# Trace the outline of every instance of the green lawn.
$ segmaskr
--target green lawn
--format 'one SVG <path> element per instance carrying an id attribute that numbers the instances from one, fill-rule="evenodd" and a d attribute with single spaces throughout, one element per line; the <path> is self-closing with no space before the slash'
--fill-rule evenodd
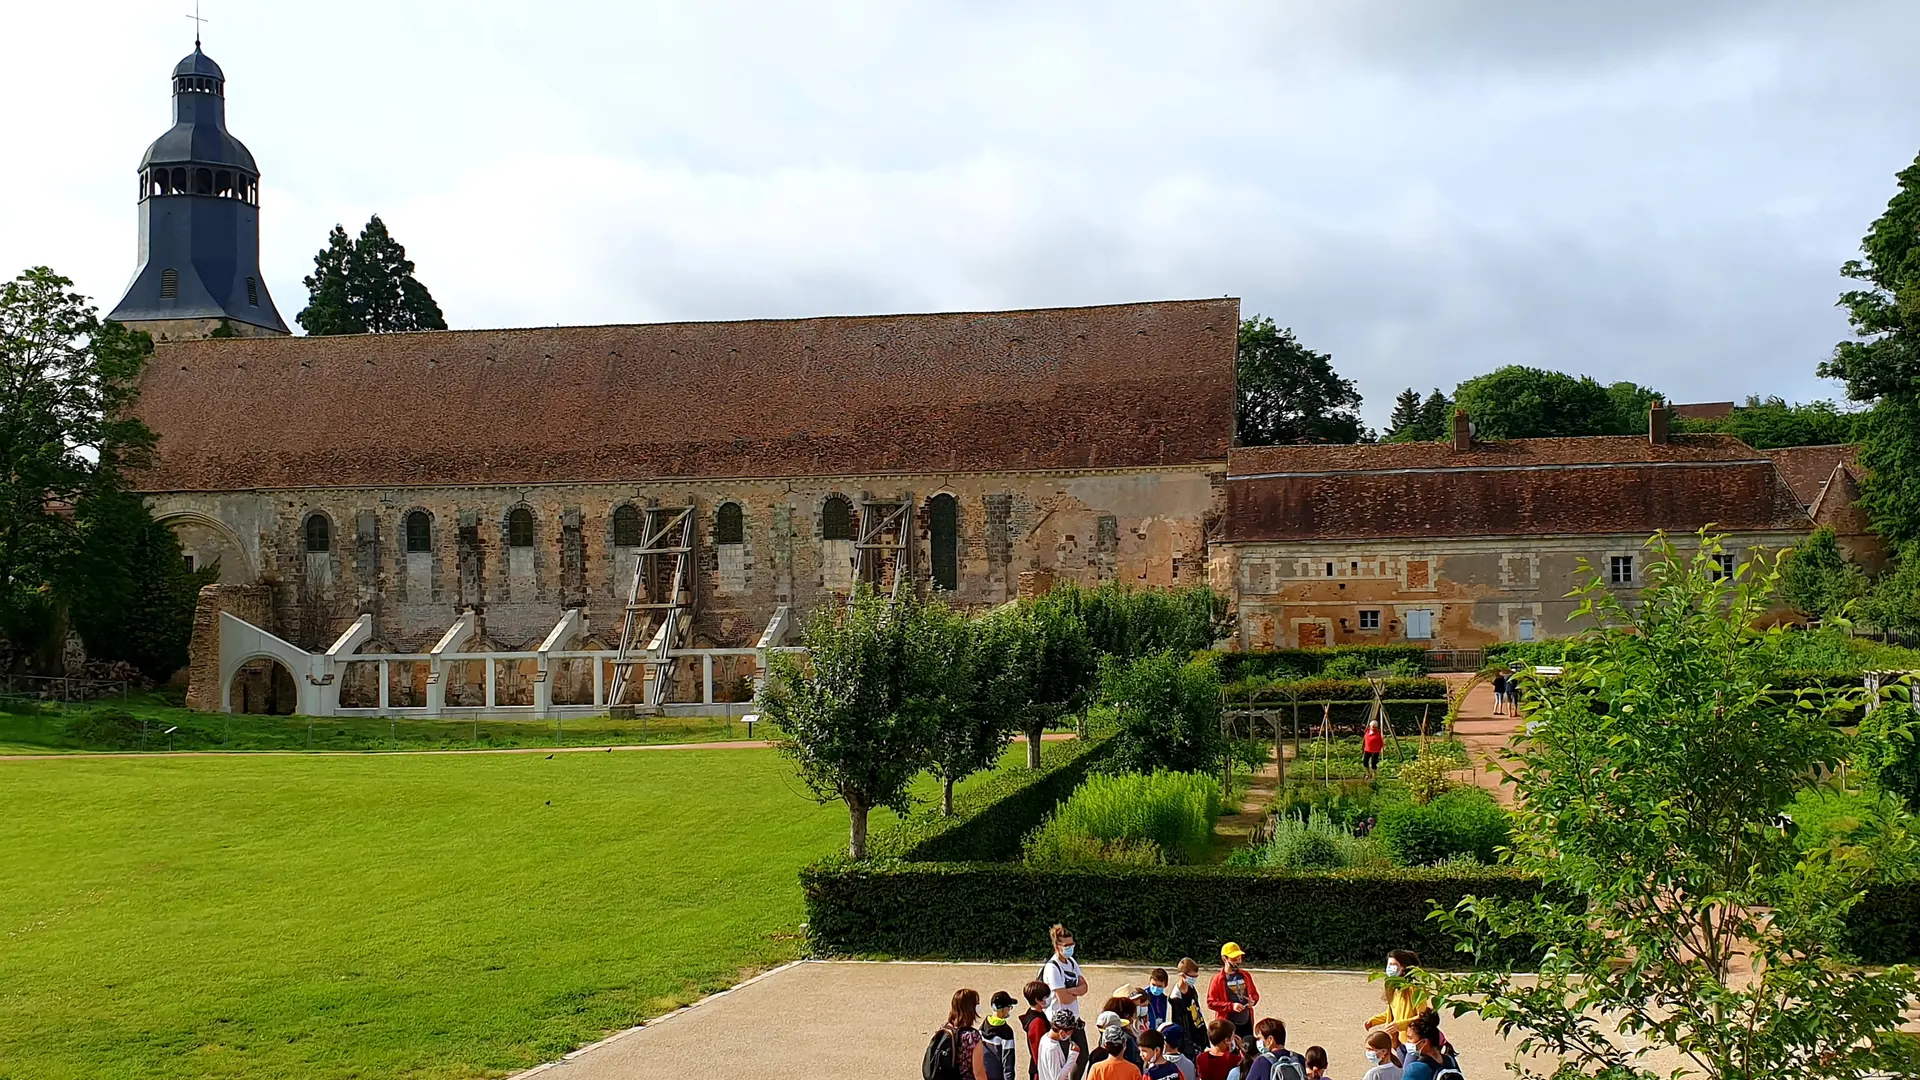
<path id="1" fill-rule="evenodd" d="M 0 1078 L 235 1077 L 461 1077 L 497 1075 L 531 1065 L 799 954 L 797 868 L 845 843 L 845 810 L 808 801 L 786 762 L 769 750 L 594 754 L 76 759 L 0 763 Z"/>
<path id="2" fill-rule="evenodd" d="M 374 750 L 538 747 L 720 741 L 746 738 L 745 725 L 736 720 L 702 717 L 651 717 L 622 720 L 600 717 L 564 720 L 447 720 L 207 714 L 188 711 L 159 694 L 141 694 L 92 704 L 65 706 L 9 701 L 0 713 L 0 754 L 145 751 Z M 107 731 L 83 721 L 116 711 L 132 717 Z M 756 738 L 766 731 L 756 726 Z"/>

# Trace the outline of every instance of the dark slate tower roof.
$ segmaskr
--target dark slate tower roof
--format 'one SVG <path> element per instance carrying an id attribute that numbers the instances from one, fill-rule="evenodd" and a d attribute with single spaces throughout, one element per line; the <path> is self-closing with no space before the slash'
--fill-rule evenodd
<path id="1" fill-rule="evenodd" d="M 175 66 L 172 77 L 174 125 L 150 146 L 139 165 L 140 264 L 126 294 L 109 316 L 126 324 L 222 319 L 257 332 L 286 334 L 289 330 L 273 304 L 259 266 L 258 214 L 259 170 L 248 148 L 225 129 L 225 73 L 196 43 L 194 51 Z"/>

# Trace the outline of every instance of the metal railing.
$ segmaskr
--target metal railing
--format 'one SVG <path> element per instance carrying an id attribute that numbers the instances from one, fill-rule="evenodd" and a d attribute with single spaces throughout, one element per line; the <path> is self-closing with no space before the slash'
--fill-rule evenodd
<path id="1" fill-rule="evenodd" d="M 10 674 L 5 677 L 5 693 L 10 696 L 30 698 L 47 701 L 73 702 L 90 701 L 111 697 L 126 698 L 131 691 L 129 680 L 121 680 L 58 676 L 41 676 Z"/>

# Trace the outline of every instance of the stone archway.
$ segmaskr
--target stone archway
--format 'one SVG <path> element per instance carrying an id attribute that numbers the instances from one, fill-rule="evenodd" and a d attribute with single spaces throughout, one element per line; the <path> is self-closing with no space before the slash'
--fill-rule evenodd
<path id="1" fill-rule="evenodd" d="M 298 687 L 293 672 L 282 663 L 267 656 L 257 656 L 239 665 L 230 682 L 230 712 L 260 715 L 291 715 L 298 710 Z"/>
<path id="2" fill-rule="evenodd" d="M 257 572 L 247 549 L 233 529 L 220 519 L 200 511 L 188 509 L 169 509 L 163 506 L 155 506 L 155 520 L 169 526 L 179 538 L 185 553 L 196 569 L 219 562 L 221 584 L 252 584 L 257 578 Z"/>

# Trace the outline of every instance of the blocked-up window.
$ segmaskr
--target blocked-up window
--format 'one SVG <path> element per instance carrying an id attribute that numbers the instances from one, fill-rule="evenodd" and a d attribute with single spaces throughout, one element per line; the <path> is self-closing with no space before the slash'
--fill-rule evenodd
<path id="1" fill-rule="evenodd" d="M 929 507 L 932 574 L 934 583 L 938 588 L 948 591 L 957 591 L 957 527 L 958 511 L 956 498 L 947 494 L 940 494 L 931 499 Z"/>
<path id="2" fill-rule="evenodd" d="M 510 511 L 508 518 L 508 538 L 509 546 L 517 548 L 525 548 L 534 546 L 534 520 L 530 510 L 523 506 Z"/>
<path id="3" fill-rule="evenodd" d="M 632 505 L 626 504 L 618 507 L 614 510 L 612 518 L 613 542 L 615 546 L 628 547 L 639 547 L 643 541 L 643 526 L 640 511 Z"/>
<path id="4" fill-rule="evenodd" d="M 423 553 L 432 551 L 431 528 L 431 517 L 426 511 L 413 511 L 406 516 L 404 526 L 406 551 L 410 553 Z"/>
<path id="5" fill-rule="evenodd" d="M 822 536 L 823 540 L 853 540 L 852 506 L 849 500 L 844 497 L 835 495 L 828 498 L 823 505 L 821 518 Z"/>
<path id="6" fill-rule="evenodd" d="M 721 505 L 717 511 L 714 537 L 717 544 L 744 544 L 744 516 L 741 506 L 734 502 L 726 502 Z"/>
<path id="7" fill-rule="evenodd" d="M 330 551 L 330 522 L 324 514 L 315 513 L 308 516 L 305 522 L 305 549 L 309 553 Z"/>
<path id="8" fill-rule="evenodd" d="M 1621 585 L 1632 584 L 1634 579 L 1633 570 L 1633 555 L 1616 555 L 1610 557 L 1609 582 L 1615 585 Z"/>

